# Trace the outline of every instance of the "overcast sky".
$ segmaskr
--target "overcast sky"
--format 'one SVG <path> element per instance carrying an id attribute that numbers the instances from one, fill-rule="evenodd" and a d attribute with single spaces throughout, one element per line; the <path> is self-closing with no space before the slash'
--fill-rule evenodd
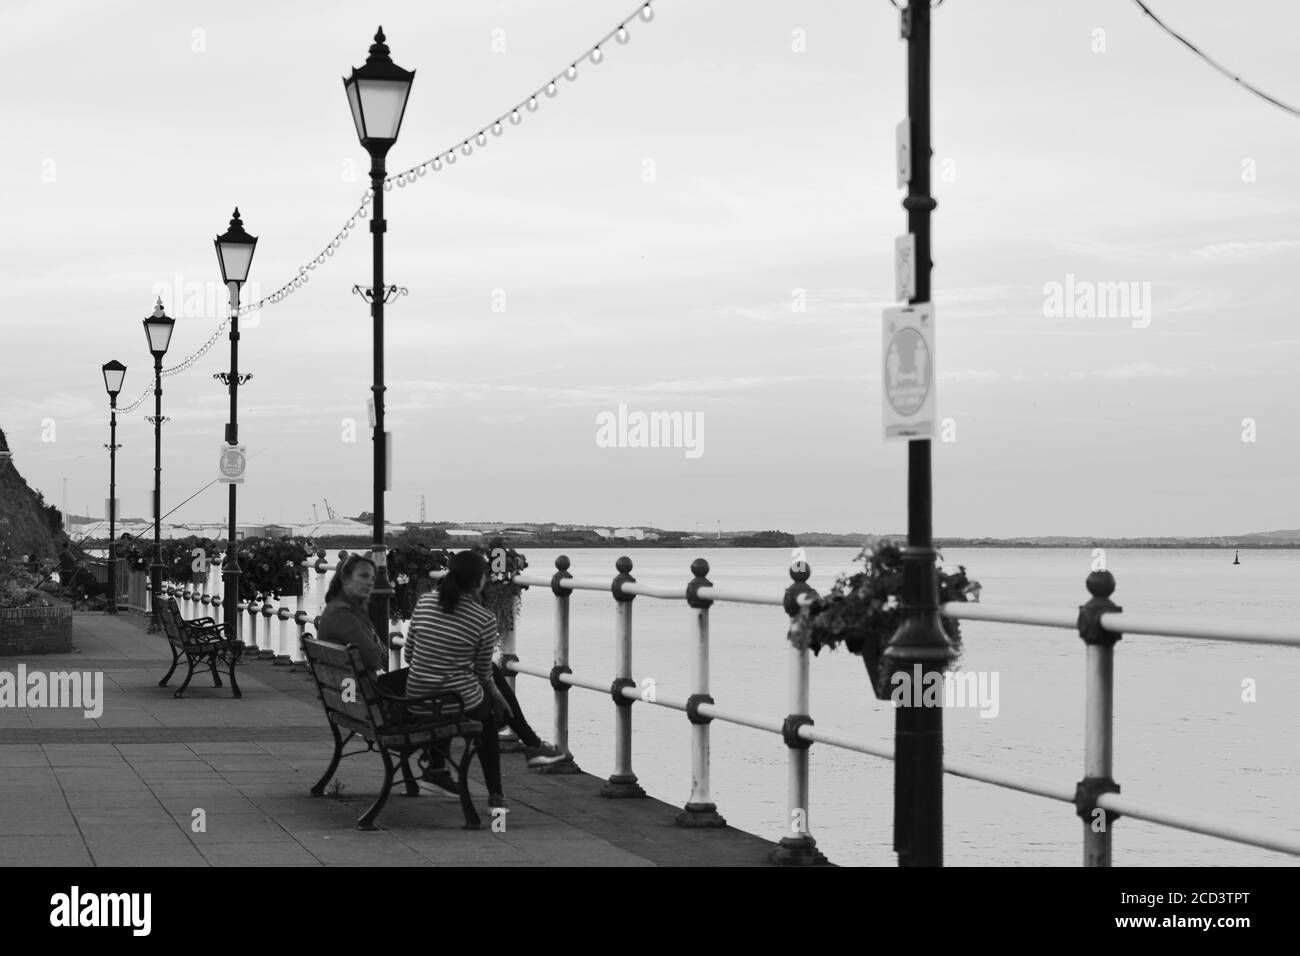
<path id="1" fill-rule="evenodd" d="M 881 440 L 881 309 L 893 303 L 893 239 L 907 227 L 894 177 L 894 128 L 905 113 L 906 46 L 887 0 L 656 0 L 653 23 L 632 19 L 628 44 L 617 44 L 484 148 L 387 195 L 387 280 L 410 290 L 387 310 L 387 383 L 395 465 L 389 520 L 415 519 L 424 493 L 430 519 L 891 532 L 906 529 L 906 446 Z M 938 413 L 955 441 L 933 443 L 937 535 L 1199 535 L 1300 527 L 1295 495 L 1300 454 L 1300 329 L 1293 284 L 1300 258 L 1300 121 L 1239 88 L 1158 29 L 1130 0 L 950 0 L 934 13 L 934 252 Z M 442 154 L 528 96 L 636 10 L 628 0 L 337 3 L 5 2 L 0 18 L 3 334 L 0 416 L 21 473 L 51 501 L 101 515 L 107 490 L 107 402 L 98 367 L 114 357 L 128 365 L 123 405 L 139 396 L 153 376 L 141 324 L 157 287 L 177 325 L 167 366 L 203 345 L 225 313 L 212 241 L 237 205 L 259 243 L 247 292 L 273 292 L 330 242 L 361 198 L 368 162 L 356 139 L 340 77 L 362 62 L 380 19 L 397 64 L 418 71 L 390 172 Z M 251 456 L 240 518 L 306 522 L 323 497 L 344 515 L 371 509 L 372 454 L 366 415 L 373 349 L 368 309 L 350 287 L 371 281 L 365 222 L 296 294 L 243 321 L 240 432 Z M 1153 0 L 1151 8 L 1221 62 L 1282 100 L 1300 103 L 1300 9 L 1285 0 Z M 189 370 L 164 379 L 164 511 L 215 478 L 228 398 L 211 374 L 229 366 L 225 336 Z M 702 417 L 698 449 L 601 447 L 596 419 L 619 408 Z M 124 515 L 148 515 L 153 470 L 152 399 L 119 421 L 118 483 Z M 1050 289 L 1131 282 L 1131 316 L 1052 314 Z M 222 520 L 226 495 L 215 485 L 176 512 L 172 521 Z"/>

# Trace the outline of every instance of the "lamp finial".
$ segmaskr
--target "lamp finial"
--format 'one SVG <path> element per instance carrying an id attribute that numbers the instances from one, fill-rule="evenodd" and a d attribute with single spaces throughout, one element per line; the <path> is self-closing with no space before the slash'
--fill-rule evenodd
<path id="1" fill-rule="evenodd" d="M 390 51 L 386 43 L 386 38 L 380 25 L 375 35 L 375 42 L 370 48 L 367 63 L 376 63 L 391 64 Z"/>

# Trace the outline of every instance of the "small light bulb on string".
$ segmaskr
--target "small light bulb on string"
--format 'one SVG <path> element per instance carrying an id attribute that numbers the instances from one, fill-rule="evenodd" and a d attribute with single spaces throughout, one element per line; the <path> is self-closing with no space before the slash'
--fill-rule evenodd
<path id="1" fill-rule="evenodd" d="M 650 22 L 654 16 L 654 12 L 650 4 L 646 3 L 642 8 L 640 12 L 641 19 L 646 22 Z"/>
<path id="2" fill-rule="evenodd" d="M 397 179 L 396 183 L 399 188 L 403 188 L 406 184 L 405 176 L 401 176 Z M 385 184 L 386 188 L 388 187 L 387 181 Z"/>
<path id="3" fill-rule="evenodd" d="M 566 78 L 570 81 L 576 80 L 578 71 L 577 70 L 576 64 L 571 64 L 569 68 L 566 71 Z"/>
<path id="4" fill-rule="evenodd" d="M 447 152 L 445 157 L 448 165 L 452 165 L 456 162 L 456 158 L 454 150 Z"/>
<path id="5" fill-rule="evenodd" d="M 556 84 L 552 79 L 547 85 L 545 89 L 546 95 L 549 97 L 556 97 L 558 90 Z"/>
<path id="6" fill-rule="evenodd" d="M 513 125 L 519 125 L 522 119 L 521 115 L 517 109 L 513 109 L 511 114 L 510 119 Z"/>
<path id="7" fill-rule="evenodd" d="M 538 102 L 535 96 L 532 96 L 528 101 L 527 106 L 528 110 L 535 112 L 538 108 Z"/>
<path id="8" fill-rule="evenodd" d="M 432 167 L 435 172 L 440 171 L 442 166 L 441 158 L 434 158 L 432 162 Z"/>
<path id="9" fill-rule="evenodd" d="M 630 40 L 630 35 L 625 26 L 621 26 L 616 33 L 616 40 L 621 44 L 625 44 Z"/>
<path id="10" fill-rule="evenodd" d="M 598 45 L 591 52 L 589 56 L 590 59 L 593 64 L 598 64 L 602 62 L 603 58 L 603 53 Z"/>
<path id="11" fill-rule="evenodd" d="M 503 130 L 503 128 L 499 120 L 492 125 L 492 132 L 494 136 L 500 136 Z"/>
<path id="12" fill-rule="evenodd" d="M 476 142 L 478 146 L 482 147 L 486 145 L 488 141 L 485 132 L 480 131 L 476 138 Z"/>
<path id="13" fill-rule="evenodd" d="M 462 143 L 461 150 L 462 154 L 466 156 L 471 155 L 472 151 L 472 147 L 467 139 Z"/>
<path id="14" fill-rule="evenodd" d="M 386 179 L 383 184 L 384 191 L 389 192 L 393 189 L 393 184 L 391 179 Z"/>
<path id="15" fill-rule="evenodd" d="M 426 175 L 428 171 L 428 163 L 421 163 L 417 168 L 416 172 L 418 177 L 422 177 Z"/>

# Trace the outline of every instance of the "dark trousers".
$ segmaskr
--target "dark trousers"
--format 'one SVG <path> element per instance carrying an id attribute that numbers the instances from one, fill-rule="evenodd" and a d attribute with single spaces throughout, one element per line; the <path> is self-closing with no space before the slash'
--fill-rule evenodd
<path id="1" fill-rule="evenodd" d="M 483 728 L 477 756 L 484 775 L 485 784 L 490 795 L 503 793 L 498 735 L 499 728 L 493 714 L 490 702 L 486 699 L 478 705 L 465 711 L 470 719 L 482 722 Z M 430 764 L 430 769 L 435 769 L 443 764 L 440 755 L 434 750 Z"/>
<path id="2" fill-rule="evenodd" d="M 522 715 L 522 709 L 507 679 L 504 671 L 493 663 L 493 675 L 494 683 L 501 692 L 509 705 L 513 715 L 506 720 L 506 724 L 519 738 L 525 747 L 539 747 L 542 741 Z M 489 735 L 486 721 L 484 721 L 484 740 L 480 745 L 482 753 L 486 753 L 490 736 L 493 756 L 497 770 L 497 780 L 499 784 L 499 745 L 497 738 L 499 727 L 491 713 L 490 702 L 485 699 L 479 706 L 466 712 L 474 719 L 483 720 L 478 714 L 480 708 L 486 708 L 493 728 Z M 444 767 L 444 760 L 438 752 L 434 751 L 431 755 L 429 770 L 436 770 Z M 499 788 L 493 790 L 489 782 L 489 793 L 501 792 Z M 483 765 L 485 778 L 488 772 L 486 762 Z"/>

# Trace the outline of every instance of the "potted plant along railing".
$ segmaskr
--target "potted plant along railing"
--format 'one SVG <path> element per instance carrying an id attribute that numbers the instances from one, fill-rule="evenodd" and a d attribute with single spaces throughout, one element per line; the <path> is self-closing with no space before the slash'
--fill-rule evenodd
<path id="1" fill-rule="evenodd" d="M 482 595 L 483 605 L 496 616 L 501 635 L 511 629 L 522 608 L 522 593 L 528 586 L 514 583 L 512 579 L 523 572 L 529 566 L 526 558 L 516 550 L 505 546 L 503 541 L 498 538 L 485 545 L 476 546 L 474 550 L 484 555 L 489 564 L 489 578 Z"/>
<path id="2" fill-rule="evenodd" d="M 827 593 L 812 599 L 792 616 L 787 638 L 797 647 L 809 649 L 816 655 L 824 648 L 835 648 L 842 645 L 851 653 L 862 656 L 875 694 L 879 699 L 890 699 L 891 693 L 881 663 L 882 652 L 902 622 L 901 599 L 904 573 L 901 548 L 889 539 L 876 539 L 868 543 L 854 560 L 864 566 L 858 571 L 841 574 Z M 970 582 L 963 565 L 955 573 L 937 567 L 939 602 L 966 601 L 968 592 L 978 589 L 978 584 Z M 957 650 L 950 667 L 955 668 L 962 647 L 959 622 L 953 619 L 940 618 L 945 634 Z"/>
<path id="3" fill-rule="evenodd" d="M 390 604 L 390 618 L 394 623 L 411 618 L 414 608 L 420 597 L 435 585 L 429 573 L 447 569 L 450 552 L 418 542 L 402 542 L 389 548 L 386 558 L 389 578 L 394 587 L 394 596 Z"/>
<path id="4" fill-rule="evenodd" d="M 185 584 L 197 584 L 201 583 L 211 562 L 221 559 L 212 557 L 221 550 L 211 539 L 197 536 L 190 536 L 179 539 L 169 539 L 160 543 L 161 560 L 164 580 Z"/>
<path id="5" fill-rule="evenodd" d="M 302 595 L 303 580 L 307 572 L 304 563 L 316 553 L 313 543 L 307 538 L 289 537 L 285 538 L 257 538 L 244 540 L 239 550 L 241 600 L 251 600 L 262 594 L 275 599 Z"/>

